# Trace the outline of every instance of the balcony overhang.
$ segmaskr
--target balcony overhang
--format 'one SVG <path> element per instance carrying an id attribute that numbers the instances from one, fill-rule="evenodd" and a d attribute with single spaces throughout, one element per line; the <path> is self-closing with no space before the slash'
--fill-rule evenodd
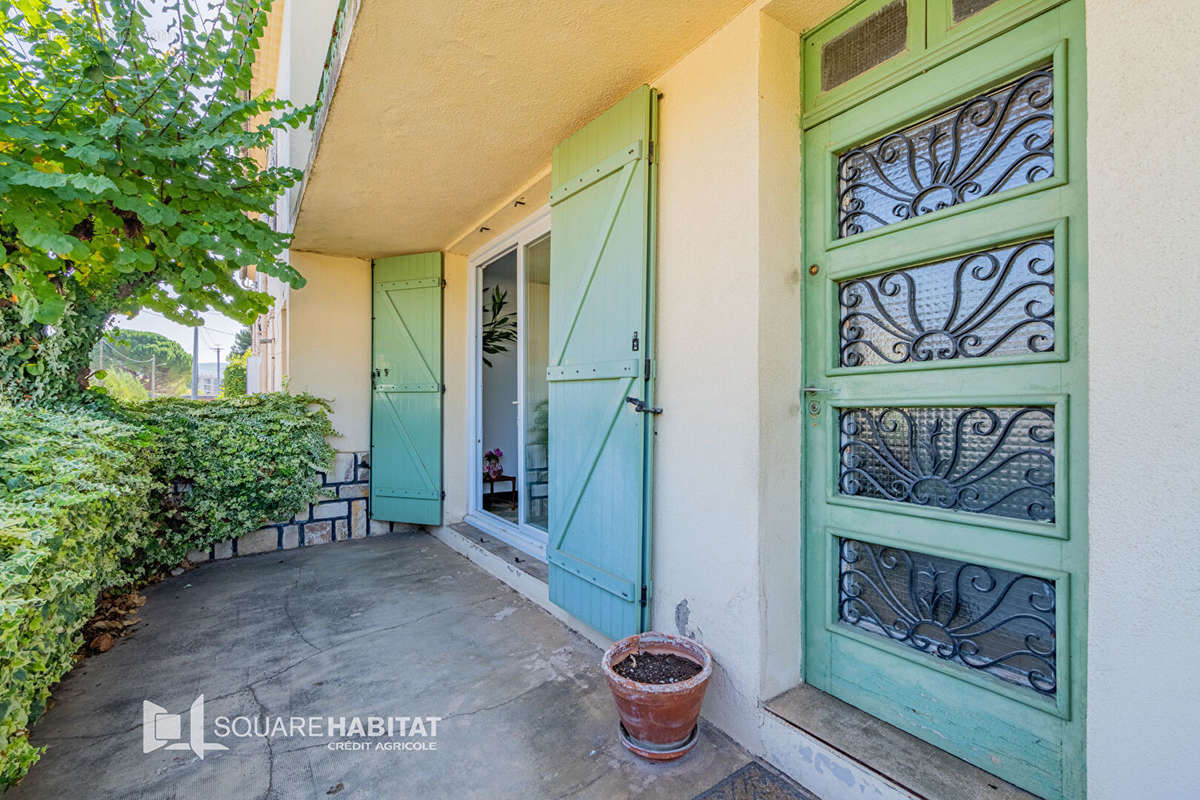
<path id="1" fill-rule="evenodd" d="M 528 188 L 530 205 L 545 201 L 546 171 L 553 146 L 642 83 L 655 78 L 750 4 L 750 0 L 592 0 L 566 3 L 559 0 L 417 0 L 351 0 L 342 34 L 348 36 L 334 69 L 294 227 L 296 249 L 365 257 L 461 247 L 478 226 Z"/>

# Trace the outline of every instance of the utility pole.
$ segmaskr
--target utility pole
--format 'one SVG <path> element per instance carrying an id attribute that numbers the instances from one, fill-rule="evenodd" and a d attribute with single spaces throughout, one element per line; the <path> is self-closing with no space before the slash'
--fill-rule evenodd
<path id="1" fill-rule="evenodd" d="M 221 362 L 220 357 L 222 348 L 219 346 L 211 348 L 216 351 L 217 363 L 217 381 L 216 379 L 217 392 L 220 392 L 221 380 Z"/>
<path id="2" fill-rule="evenodd" d="M 199 327 L 193 327 L 193 360 L 191 386 L 191 399 L 196 400 L 198 396 L 199 366 L 198 357 L 198 347 Z"/>

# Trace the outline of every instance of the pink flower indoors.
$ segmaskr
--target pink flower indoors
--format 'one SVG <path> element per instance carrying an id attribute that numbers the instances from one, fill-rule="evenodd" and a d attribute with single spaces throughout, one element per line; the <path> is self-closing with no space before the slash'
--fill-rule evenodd
<path id="1" fill-rule="evenodd" d="M 483 470 L 486 477 L 490 479 L 495 479 L 503 474 L 503 468 L 500 460 L 504 454 L 500 448 L 496 448 L 485 453 L 483 457 Z"/>

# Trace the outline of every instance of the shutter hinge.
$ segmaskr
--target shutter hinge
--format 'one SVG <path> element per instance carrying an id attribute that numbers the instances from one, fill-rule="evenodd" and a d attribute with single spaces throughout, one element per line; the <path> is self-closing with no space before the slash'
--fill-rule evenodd
<path id="1" fill-rule="evenodd" d="M 640 602 L 641 607 L 645 608 L 648 604 L 648 590 L 646 585 L 642 585 L 641 589 Z"/>
<path id="2" fill-rule="evenodd" d="M 446 388 L 446 384 L 443 383 L 441 387 L 441 394 L 445 394 L 447 390 Z"/>
<path id="3" fill-rule="evenodd" d="M 440 494 L 441 499 L 444 500 L 446 499 L 446 493 L 443 489 Z"/>
<path id="4" fill-rule="evenodd" d="M 648 146 L 648 163 L 653 165 L 655 154 L 655 142 L 651 140 Z"/>
<path id="5" fill-rule="evenodd" d="M 651 380 L 651 367 L 652 369 L 651 359 L 647 357 L 644 362 L 644 369 L 643 380 Z"/>
<path id="6" fill-rule="evenodd" d="M 446 280 L 443 277 L 441 280 L 441 288 L 446 288 L 447 284 Z"/>

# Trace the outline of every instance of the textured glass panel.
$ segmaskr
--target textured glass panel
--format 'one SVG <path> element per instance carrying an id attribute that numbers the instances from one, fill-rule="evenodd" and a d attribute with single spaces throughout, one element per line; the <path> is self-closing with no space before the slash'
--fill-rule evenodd
<path id="1" fill-rule="evenodd" d="M 957 23 L 999 1 L 997 0 L 953 0 L 953 21 Z"/>
<path id="2" fill-rule="evenodd" d="M 1038 70 L 993 91 L 974 98 L 921 123 L 890 134 L 839 155 L 839 237 L 850 236 L 1050 177 L 1053 173 L 1053 77 L 1050 68 Z"/>
<path id="3" fill-rule="evenodd" d="M 1056 589 L 1054 581 L 1001 569 L 848 539 L 840 539 L 838 600 L 839 620 L 903 644 L 937 658 L 962 664 L 1053 697 L 1056 692 Z"/>
<path id="4" fill-rule="evenodd" d="M 839 282 L 838 291 L 840 314 L 840 366 L 848 367 L 1043 353 L 1054 349 L 1054 244 L 1052 238 L 1041 238 L 915 267 Z"/>
<path id="5" fill-rule="evenodd" d="M 821 77 L 822 91 L 827 91 L 837 86 L 900 53 L 905 49 L 907 41 L 907 10 L 905 0 L 896 0 L 825 44 L 821 53 Z"/>
<path id="6" fill-rule="evenodd" d="M 839 412 L 840 440 L 840 494 L 1042 522 L 1054 521 L 1054 409 L 1047 407 L 999 408 L 883 407 L 844 409 Z"/>

